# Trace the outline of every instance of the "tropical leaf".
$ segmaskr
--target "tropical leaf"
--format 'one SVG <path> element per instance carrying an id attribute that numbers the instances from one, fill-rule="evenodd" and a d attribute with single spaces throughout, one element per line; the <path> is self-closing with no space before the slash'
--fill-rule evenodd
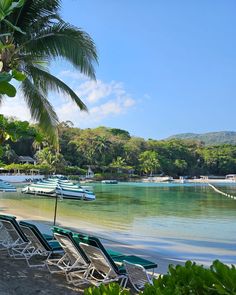
<path id="1" fill-rule="evenodd" d="M 0 85 L 0 94 L 5 94 L 9 96 L 10 97 L 14 97 L 16 95 L 16 91 L 15 87 L 8 82 L 1 82 Z"/>
<path id="2" fill-rule="evenodd" d="M 60 22 L 52 26 L 39 31 L 36 35 L 32 35 L 23 45 L 23 47 L 34 55 L 43 54 L 47 57 L 54 59 L 60 57 L 64 58 L 70 62 L 84 74 L 94 79 L 95 75 L 93 64 L 93 62 L 97 62 L 97 55 L 94 43 L 93 42 L 89 35 L 82 31 L 67 23 L 60 21 Z"/>
<path id="3" fill-rule="evenodd" d="M 9 73 L 4 72 L 0 73 L 0 83 L 3 82 L 9 82 L 11 80 L 12 76 L 10 73 Z"/>
<path id="4" fill-rule="evenodd" d="M 26 79 L 26 75 L 23 73 L 14 69 L 12 72 L 12 77 L 18 81 L 24 81 Z"/>
<path id="5" fill-rule="evenodd" d="M 14 25 L 9 21 L 6 19 L 1 20 L 6 23 L 9 27 L 16 31 L 17 31 L 22 34 L 27 34 L 23 31 L 18 27 Z"/>
<path id="6" fill-rule="evenodd" d="M 65 94 L 70 96 L 73 101 L 77 104 L 81 110 L 83 110 L 87 111 L 87 107 L 72 89 L 68 87 L 65 83 L 56 77 L 45 71 L 37 67 L 31 66 L 27 67 L 27 68 L 33 78 L 40 80 L 41 81 L 37 83 L 40 83 L 42 88 L 48 90 L 61 92 Z"/>
<path id="7" fill-rule="evenodd" d="M 49 91 L 56 91 L 61 92 L 71 98 L 81 110 L 87 110 L 85 105 L 75 92 L 62 81 L 49 73 L 47 67 L 50 62 L 58 58 L 67 60 L 77 69 L 84 74 L 95 79 L 95 74 L 94 65 L 98 59 L 95 44 L 88 34 L 76 27 L 63 21 L 60 16 L 59 11 L 61 0 L 25 0 L 25 2 L 8 0 L 0 0 L 0 3 L 4 2 L 6 6 L 4 9 L 15 9 L 9 16 L 0 23 L 1 39 L 0 46 L 5 46 L 9 43 L 4 39 L 9 32 L 9 27 L 11 28 L 12 42 L 13 48 L 6 49 L 3 64 L 6 71 L 11 71 L 14 78 L 22 82 L 22 90 L 31 113 L 32 118 L 38 121 L 43 131 L 48 133 L 52 141 L 57 145 L 57 129 L 58 119 L 54 110 L 47 97 Z M 0 96 L 0 102 L 2 101 Z"/>
<path id="8" fill-rule="evenodd" d="M 27 78 L 22 82 L 21 87 L 24 94 L 24 97 L 29 108 L 33 119 L 39 122 L 39 127 L 47 133 L 53 143 L 56 145 L 58 144 L 57 135 L 57 130 L 58 118 L 52 106 L 42 93 L 35 85 L 34 83 L 29 80 L 29 78 Z"/>
<path id="9" fill-rule="evenodd" d="M 7 16 L 12 13 L 15 8 L 19 8 L 22 7 L 25 1 L 26 0 L 11 1 L 13 0 L 0 0 L 0 20 L 2 20 Z"/>

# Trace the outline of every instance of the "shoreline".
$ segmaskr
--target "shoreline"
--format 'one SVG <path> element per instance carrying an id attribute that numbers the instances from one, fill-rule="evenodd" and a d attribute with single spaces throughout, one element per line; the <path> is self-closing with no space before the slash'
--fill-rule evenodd
<path id="1" fill-rule="evenodd" d="M 102 215 L 100 213 L 101 222 L 96 223 L 97 218 L 95 218 L 96 212 L 87 218 L 80 211 L 80 206 L 73 211 L 69 211 L 72 213 L 71 217 L 62 213 L 58 215 L 57 225 L 63 227 L 97 236 L 103 240 L 105 246 L 126 254 L 133 254 L 150 260 L 158 264 L 157 273 L 166 273 L 169 264 L 181 264 L 188 260 L 196 261 L 198 264 L 209 265 L 215 258 L 217 252 L 218 257 L 225 263 L 231 263 L 232 259 L 236 258 L 236 253 L 232 249 L 230 241 L 225 242 L 225 252 L 222 252 L 222 246 L 224 242 L 219 239 L 215 240 L 207 239 L 200 250 L 199 243 L 203 241 L 204 237 L 200 240 L 195 238 L 191 233 L 186 239 L 186 234 L 180 237 L 176 233 L 168 232 L 168 236 L 164 235 L 166 223 L 160 219 L 157 224 L 159 230 L 153 231 L 156 235 L 150 235 L 147 241 L 144 231 L 136 232 L 135 226 L 140 227 L 139 219 L 134 219 L 133 226 L 128 233 L 129 227 L 123 233 L 122 222 L 123 221 L 114 214 L 115 226 L 119 221 L 119 226 L 113 228 L 112 223 L 110 223 L 112 216 Z M 2 208 L 2 214 L 11 214 L 16 216 L 20 220 L 24 220 L 31 221 L 39 226 L 43 232 L 49 232 L 52 226 L 53 214 L 53 209 L 51 214 L 48 209 L 44 215 L 41 210 L 34 209 L 33 205 L 25 208 L 19 201 L 15 205 L 10 202 L 8 206 Z M 51 199 L 45 208 L 54 208 L 54 202 Z M 181 228 L 185 226 L 188 228 L 188 220 L 185 224 L 179 223 Z M 177 184 L 173 183 L 173 186 L 179 186 L 186 185 L 181 183 Z M 150 225 L 147 221 L 147 226 L 153 225 L 150 218 Z M 201 182 L 203 187 L 209 184 Z M 163 187 L 167 185 L 172 186 L 167 183 L 163 183 Z M 192 219 L 192 215 L 187 217 Z M 190 187 L 194 185 L 189 183 Z M 157 185 L 153 182 L 153 186 Z"/>
<path id="2" fill-rule="evenodd" d="M 125 241 L 116 239 L 112 231 L 108 232 L 104 232 L 104 230 L 100 228 L 93 229 L 91 225 L 88 224 L 86 227 L 80 228 L 76 228 L 70 225 L 69 222 L 64 222 L 63 220 L 63 224 L 57 221 L 56 226 L 67 228 L 75 231 L 96 236 L 101 240 L 105 247 L 122 253 L 126 255 L 135 255 L 155 262 L 159 266 L 155 270 L 155 274 L 163 274 L 167 273 L 169 264 L 175 265 L 180 264 L 184 264 L 185 261 L 172 257 L 164 257 L 163 255 L 159 255 L 154 251 L 150 250 L 147 248 L 143 249 L 133 240 L 134 243 L 123 242 Z M 44 233 L 51 234 L 51 229 L 53 226 L 53 222 L 49 220 L 42 219 L 34 220 L 32 216 L 26 216 L 18 214 L 14 214 L 11 210 L 7 212 L 3 212 L 1 213 L 7 215 L 7 214 L 16 216 L 18 221 L 22 220 L 36 224 L 40 231 Z"/>

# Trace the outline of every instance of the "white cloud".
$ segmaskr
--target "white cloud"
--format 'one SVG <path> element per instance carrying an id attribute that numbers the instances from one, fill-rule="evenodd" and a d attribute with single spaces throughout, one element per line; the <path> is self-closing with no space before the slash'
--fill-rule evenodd
<path id="1" fill-rule="evenodd" d="M 94 81 L 82 79 L 82 81 L 80 80 L 80 76 L 73 76 L 73 73 L 67 72 L 64 76 L 70 77 L 75 79 L 79 85 L 74 90 L 81 99 L 87 104 L 90 113 L 80 112 L 78 109 L 72 102 L 64 99 L 62 100 L 60 106 L 57 106 L 56 110 L 59 117 L 61 121 L 68 120 L 68 118 L 73 121 L 76 126 L 85 127 L 95 126 L 95 124 L 101 123 L 105 119 L 110 118 L 116 116 L 120 116 L 126 113 L 128 109 L 135 105 L 136 101 L 127 92 L 121 82 L 112 81 L 108 83 L 101 80 Z M 70 81 L 71 83 L 74 81 Z"/>
<path id="2" fill-rule="evenodd" d="M 112 82 L 109 84 L 107 84 L 103 82 L 100 80 L 96 81 L 98 82 L 92 81 L 87 81 L 81 84 L 76 92 L 77 93 L 79 97 L 85 97 L 86 101 L 89 103 L 93 104 L 104 98 L 105 98 L 114 93 L 114 91 L 113 82 Z"/>
<path id="3" fill-rule="evenodd" d="M 81 112 L 79 109 L 67 96 L 55 94 L 54 93 L 49 95 L 51 101 L 54 106 L 60 120 L 61 121 L 71 120 L 75 125 L 83 128 L 96 126 L 96 124 L 102 124 L 103 120 L 111 118 L 115 116 L 121 116 L 134 106 L 136 102 L 129 93 L 128 94 L 121 82 L 113 81 L 107 83 L 101 80 L 93 81 L 89 80 L 79 73 L 71 71 L 62 71 L 59 75 L 77 94 L 85 103 L 88 106 L 89 112 Z M 30 114 L 23 98 L 23 97 L 19 90 L 15 98 L 6 98 L 0 109 L 0 113 L 10 116 L 14 116 L 22 120 L 30 120 Z"/>
<path id="4" fill-rule="evenodd" d="M 28 109 L 24 100 L 21 92 L 19 91 L 18 91 L 15 97 L 11 98 L 9 97 L 5 97 L 0 107 L 0 113 L 5 115 L 15 117 L 21 120 L 27 120 L 29 121 L 31 117 Z"/>

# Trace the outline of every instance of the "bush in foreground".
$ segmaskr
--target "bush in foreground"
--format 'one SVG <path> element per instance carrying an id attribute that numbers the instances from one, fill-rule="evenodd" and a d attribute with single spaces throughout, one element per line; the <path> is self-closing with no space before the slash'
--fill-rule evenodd
<path id="1" fill-rule="evenodd" d="M 169 270 L 167 274 L 159 277 L 153 281 L 153 285 L 146 285 L 144 290 L 139 294 L 150 295 L 187 295 L 191 294 L 198 295 L 236 295 L 236 269 L 234 265 L 230 267 L 217 260 L 212 263 L 209 269 L 190 261 L 187 261 L 184 266 L 177 265 L 177 266 L 170 265 Z M 132 293 L 128 290 L 122 290 L 117 283 L 112 283 L 106 286 L 92 287 L 88 288 L 84 293 L 86 295 L 119 295 L 121 294 L 128 295 Z"/>

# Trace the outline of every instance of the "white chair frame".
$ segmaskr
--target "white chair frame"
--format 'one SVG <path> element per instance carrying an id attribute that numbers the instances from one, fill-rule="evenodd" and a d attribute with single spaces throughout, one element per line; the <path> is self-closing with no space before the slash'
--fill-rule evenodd
<path id="1" fill-rule="evenodd" d="M 29 267 L 43 267 L 47 266 L 46 261 L 55 252 L 47 249 L 45 247 L 37 236 L 31 228 L 23 225 L 20 225 L 21 228 L 23 232 L 26 236 L 29 241 L 29 242 L 25 249 L 21 253 L 24 257 Z M 41 256 L 45 258 L 43 262 L 39 264 L 33 263 L 31 263 L 31 261 L 34 256 Z"/>
<path id="2" fill-rule="evenodd" d="M 8 254 L 12 257 L 16 258 L 23 258 L 22 254 L 23 252 L 27 247 L 29 243 L 29 242 L 24 241 L 18 231 L 15 227 L 11 221 L 5 220 L 1 220 L 0 235 L 1 239 L 0 240 L 0 244 L 2 247 L 0 250 L 7 250 Z"/>
<path id="3" fill-rule="evenodd" d="M 66 276 L 67 281 L 72 284 L 76 286 L 86 283 L 88 283 L 87 277 L 90 271 L 90 265 L 83 257 L 70 238 L 64 235 L 58 233 L 54 233 L 55 238 L 60 244 L 65 253 L 62 257 L 58 259 L 54 259 L 48 258 L 46 262 L 49 270 L 51 273 L 64 272 Z M 77 275 L 75 276 L 72 275 L 75 271 Z M 56 266 L 56 271 L 55 269 Z"/>
<path id="4" fill-rule="evenodd" d="M 143 266 L 136 264 L 134 264 L 124 260 L 123 262 L 130 282 L 134 289 L 139 292 L 140 291 L 144 289 L 145 284 L 149 284 L 153 285 L 153 281 L 152 279 L 153 277 L 149 275 Z"/>
<path id="5" fill-rule="evenodd" d="M 127 281 L 128 279 L 126 274 L 118 274 L 114 269 L 110 262 L 100 248 L 89 245 L 84 243 L 80 243 L 80 245 L 83 250 L 91 262 L 91 267 L 90 272 L 88 276 L 88 280 L 93 284 L 97 286 L 98 286 L 103 283 L 104 284 L 120 280 L 120 286 L 124 288 L 126 287 Z M 99 277 L 95 274 L 98 273 Z"/>

